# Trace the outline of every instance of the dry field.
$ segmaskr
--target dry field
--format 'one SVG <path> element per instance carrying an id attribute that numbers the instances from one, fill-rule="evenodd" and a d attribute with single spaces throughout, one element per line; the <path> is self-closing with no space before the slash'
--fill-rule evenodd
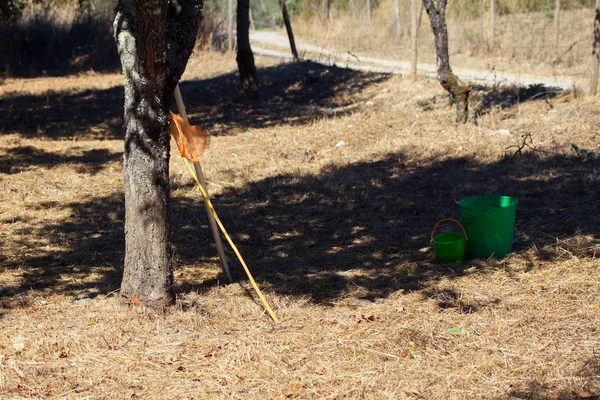
<path id="1" fill-rule="evenodd" d="M 237 283 L 227 285 L 221 272 L 200 196 L 177 153 L 171 163 L 174 256 L 178 303 L 163 316 L 141 308 L 126 309 L 116 305 L 123 255 L 122 145 L 121 140 L 122 87 L 120 75 L 93 75 L 5 81 L 0 89 L 0 399 L 95 399 L 588 399 L 600 396 L 600 162 L 600 100 L 538 87 L 520 91 L 513 88 L 478 89 L 479 124 L 455 125 L 453 108 L 438 83 L 303 64 L 281 64 L 259 58 L 263 97 L 249 102 L 240 95 L 233 56 L 200 53 L 192 59 L 181 87 L 192 121 L 213 133 L 212 149 L 202 162 L 215 206 L 282 323 L 273 325 L 252 292 L 239 265 L 230 257 Z M 456 200 L 489 192 L 518 198 L 515 251 L 504 259 L 470 260 L 452 268 L 438 264 L 428 242 L 435 221 L 460 214 Z"/>
<path id="2" fill-rule="evenodd" d="M 542 76 L 555 77 L 574 87 L 587 88 L 589 84 L 589 75 L 594 12 L 592 7 L 561 10 L 557 43 L 555 48 L 553 10 L 542 12 L 515 12 L 505 15 L 497 15 L 493 49 L 489 37 L 489 16 L 486 9 L 469 11 L 480 13 L 480 18 L 460 14 L 459 0 L 450 1 L 448 20 L 449 49 L 452 66 L 457 69 L 475 69 L 488 74 L 487 81 L 502 81 L 502 74 L 516 74 L 533 78 Z M 364 13 L 335 15 L 330 23 L 321 14 L 308 19 L 296 18 L 293 22 L 296 39 L 299 43 L 313 45 L 323 50 L 306 52 L 310 57 L 326 60 L 331 58 L 330 51 L 337 51 L 340 56 L 352 62 L 365 61 L 371 58 L 410 62 L 412 55 L 410 29 L 410 0 L 399 0 L 401 14 L 400 33 L 396 32 L 395 15 L 392 2 L 383 0 L 373 11 L 372 24 L 367 23 Z M 418 64 L 423 67 L 436 65 L 434 39 L 427 13 L 422 11 L 418 34 Z M 489 2 L 469 3 L 485 7 L 489 7 Z M 300 54 L 306 51 L 301 49 Z"/>

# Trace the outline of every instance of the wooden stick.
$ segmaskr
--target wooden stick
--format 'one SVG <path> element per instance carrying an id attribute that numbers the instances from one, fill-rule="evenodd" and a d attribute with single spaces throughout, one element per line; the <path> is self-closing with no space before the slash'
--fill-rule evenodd
<path id="1" fill-rule="evenodd" d="M 193 171 L 188 160 L 184 158 L 183 160 L 196 182 L 201 192 L 213 215 L 223 234 L 233 250 L 245 271 L 253 288 L 259 297 L 265 308 L 275 323 L 279 323 L 279 320 L 269 305 L 253 277 L 242 256 L 221 222 L 205 191 Z"/>
<path id="2" fill-rule="evenodd" d="M 205 211 L 206 211 L 213 236 L 217 249 L 222 268 L 231 284 L 233 281 L 230 270 L 228 265 L 220 235 L 213 214 L 207 201 L 204 201 Z M 187 122 L 189 121 L 185 108 L 179 85 L 177 85 L 174 94 L 180 116 Z M 199 162 L 195 162 L 194 165 L 195 172 L 205 192 L 208 193 L 205 179 Z"/>

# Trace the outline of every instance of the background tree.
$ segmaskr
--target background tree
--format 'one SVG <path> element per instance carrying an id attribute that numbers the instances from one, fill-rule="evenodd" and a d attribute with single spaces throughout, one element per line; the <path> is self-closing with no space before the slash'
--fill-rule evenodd
<path id="1" fill-rule="evenodd" d="M 286 28 L 286 30 L 290 44 L 290 46 L 294 61 L 298 61 L 299 59 L 298 53 L 296 48 L 295 41 L 291 24 L 289 17 L 285 0 L 279 0 L 279 2 L 282 14 L 283 21 Z"/>
<path id="2" fill-rule="evenodd" d="M 242 89 L 245 94 L 250 97 L 255 97 L 259 94 L 258 83 L 258 77 L 249 37 L 250 21 L 250 9 L 249 0 L 238 0 L 237 5 L 237 54 L 236 59 L 240 75 Z"/>
<path id="3" fill-rule="evenodd" d="M 467 122 L 469 115 L 469 106 L 471 90 L 469 85 L 462 84 L 452 71 L 449 60 L 448 41 L 448 34 L 446 22 L 446 12 L 447 0 L 423 0 L 424 6 L 428 14 L 429 18 L 435 38 L 435 46 L 438 70 L 438 78 L 441 84 L 451 95 L 456 104 L 457 116 L 457 121 L 461 123 Z"/>
<path id="4" fill-rule="evenodd" d="M 593 31 L 592 54 L 592 64 L 590 78 L 590 82 L 589 95 L 596 95 L 598 82 L 598 72 L 600 61 L 600 0 L 596 0 L 595 17 L 594 16 Z"/>
<path id="5" fill-rule="evenodd" d="M 121 288 L 121 301 L 135 304 L 142 303 L 153 308 L 160 308 L 174 303 L 173 278 L 171 250 L 169 171 L 170 141 L 168 112 L 174 90 L 185 68 L 194 46 L 204 0 L 119 0 L 114 21 L 114 32 L 124 75 L 125 98 L 124 111 L 124 181 L 125 203 L 125 250 L 124 273 Z"/>

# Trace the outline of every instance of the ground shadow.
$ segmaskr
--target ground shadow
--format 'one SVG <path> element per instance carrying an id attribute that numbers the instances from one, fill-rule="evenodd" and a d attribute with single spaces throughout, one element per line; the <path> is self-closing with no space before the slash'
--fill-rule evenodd
<path id="1" fill-rule="evenodd" d="M 260 69 L 261 95 L 256 99 L 248 99 L 241 93 L 238 73 L 230 73 L 202 81 L 181 81 L 181 88 L 191 122 L 207 129 L 214 135 L 228 135 L 241 134 L 246 130 L 278 125 L 302 125 L 317 119 L 339 115 L 349 112 L 345 107 L 353 104 L 355 96 L 369 85 L 389 79 L 389 74 L 369 74 L 336 67 L 328 67 L 309 62 L 284 64 Z M 13 132 L 28 138 L 72 139 L 122 139 L 122 119 L 124 99 L 122 86 L 101 90 L 89 90 L 74 93 L 64 92 L 53 92 L 40 95 L 22 95 L 18 93 L 10 93 L 0 99 L 0 133 Z"/>
<path id="2" fill-rule="evenodd" d="M 534 84 L 526 87 L 514 86 L 496 86 L 490 87 L 479 85 L 472 85 L 473 95 L 473 104 L 477 115 L 484 115 L 495 109 L 508 109 L 525 102 L 536 100 L 545 100 L 551 109 L 552 105 L 547 101 L 563 94 L 566 92 L 559 88 L 546 86 L 542 84 Z"/>
<path id="3" fill-rule="evenodd" d="M 101 171 L 105 164 L 111 162 L 116 161 L 122 158 L 122 153 L 112 153 L 106 149 L 94 149 L 86 151 L 81 155 L 73 155 L 69 154 L 57 156 L 56 153 L 50 152 L 30 146 L 20 146 L 7 149 L 6 154 L 0 156 L 0 173 L 11 174 L 22 172 L 25 168 L 29 168 L 33 166 L 48 168 L 62 164 L 73 164 L 78 173 L 88 173 L 93 175 Z"/>
<path id="4" fill-rule="evenodd" d="M 107 89 L 99 90 L 87 90 L 80 92 L 50 92 L 39 95 L 27 95 L 16 93 L 8 93 L 0 99 L 0 133 L 8 133 L 13 132 L 27 138 L 70 139 L 93 140 L 122 139 L 122 120 L 124 99 L 122 86 Z"/>
<path id="5" fill-rule="evenodd" d="M 360 297 L 368 299 L 384 297 L 397 290 L 419 290 L 443 276 L 459 276 L 474 267 L 478 270 L 495 267 L 497 263 L 474 259 L 459 266 L 441 267 L 430 252 L 421 252 L 428 245 L 430 232 L 435 222 L 444 217 L 459 217 L 459 207 L 455 202 L 463 198 L 489 192 L 514 196 L 519 200 L 517 223 L 518 240 L 513 249 L 518 252 L 526 252 L 535 244 L 539 251 L 530 257 L 549 260 L 556 259 L 569 245 L 568 238 L 581 234 L 598 235 L 600 198 L 598 184 L 597 163 L 584 163 L 575 157 L 556 156 L 544 159 L 535 157 L 507 158 L 494 163 L 481 164 L 472 159 L 460 158 L 414 166 L 405 165 L 403 153 L 395 153 L 382 160 L 326 169 L 321 174 L 301 178 L 291 175 L 282 175 L 265 179 L 238 190 L 229 190 L 215 200 L 223 219 L 233 225 L 231 229 L 244 253 L 254 262 L 258 280 L 272 284 L 279 293 L 311 295 L 316 301 L 328 301 L 356 288 Z M 574 243 L 568 251 L 583 257 L 593 257 L 599 246 L 590 241 Z M 535 261 L 530 259 L 526 264 L 533 268 Z"/>
<path id="6" fill-rule="evenodd" d="M 248 129 L 256 129 L 279 125 L 302 125 L 324 117 L 339 116 L 352 112 L 348 107 L 354 104 L 356 96 L 368 86 L 388 80 L 391 75 L 365 73 L 342 68 L 325 66 L 309 61 L 284 64 L 259 70 L 260 94 L 257 99 L 247 99 L 240 91 L 239 77 L 237 73 L 201 81 L 185 81 L 180 84 L 188 113 L 194 118 L 193 122 L 209 130 L 212 135 L 224 135 L 239 134 Z"/>
<path id="7" fill-rule="evenodd" d="M 22 249 L 19 257 L 0 254 L 0 265 L 2 269 L 20 269 L 22 273 L 22 281 L 18 284 L 4 284 L 0 289 L 0 304 L 9 309 L 9 301 L 22 293 L 39 291 L 48 294 L 61 293 L 77 297 L 89 291 L 107 293 L 118 289 L 121 281 L 124 249 L 124 200 L 122 194 L 114 194 L 109 196 L 99 197 L 83 203 L 75 201 L 69 203 L 43 202 L 36 206 L 42 209 L 51 208 L 62 216 L 58 220 L 42 226 L 32 225 L 19 231 L 17 237 L 11 240 L 12 247 Z M 214 261 L 216 254 L 213 243 L 203 233 L 210 233 L 204 208 L 192 199 L 176 198 L 172 200 L 174 232 L 173 236 L 175 264 L 182 262 L 209 263 Z M 11 219 L 0 220 L 0 226 L 27 221 Z"/>
<path id="8" fill-rule="evenodd" d="M 510 261 L 471 260 L 457 267 L 440 266 L 428 248 L 430 230 L 438 219 L 458 216 L 457 200 L 490 192 L 514 196 L 519 200 L 516 227 L 519 241 L 513 247 L 534 267 L 540 259 L 552 260 L 564 255 L 564 249 L 578 257 L 595 257 L 598 248 L 593 239 L 568 243 L 572 237 L 598 237 L 600 222 L 598 161 L 583 162 L 575 157 L 566 156 L 505 158 L 493 163 L 481 163 L 471 158 L 433 159 L 409 166 L 402 151 L 371 162 L 360 162 L 341 167 L 331 166 L 314 175 L 300 176 L 285 174 L 266 178 L 239 188 L 227 190 L 213 200 L 218 212 L 259 283 L 281 294 L 306 297 L 325 304 L 348 294 L 365 299 L 381 298 L 399 290 L 422 290 L 425 296 L 448 300 L 446 304 L 440 301 L 440 307 L 462 306 L 453 294 L 430 290 L 441 277 L 457 277 L 472 271 L 492 270 L 500 263 L 510 273 Z M 20 232 L 16 245 L 33 250 L 16 260 L 2 260 L 6 268 L 23 268 L 26 280 L 17 286 L 3 288 L 0 293 L 3 298 L 39 288 L 52 291 L 64 288 L 75 291 L 94 285 L 112 290 L 118 287 L 123 248 L 123 209 L 121 196 L 112 196 L 83 203 L 52 204 L 68 211 L 68 219 L 36 228 L 35 232 Z M 173 224 L 176 265 L 216 264 L 216 256 L 200 197 L 173 199 Z M 94 268 L 98 278 L 95 282 L 77 283 L 77 275 Z M 33 242 L 43 238 L 61 246 L 61 251 L 47 251 Z M 179 290 L 203 290 L 215 280 L 190 285 L 188 281 Z M 231 261 L 236 279 L 246 279 L 237 264 Z M 57 284 L 72 278 L 72 283 Z"/>
<path id="9" fill-rule="evenodd" d="M 546 101 L 547 106 L 550 110 L 554 106 L 548 101 L 567 92 L 561 88 L 548 87 L 542 84 L 536 84 L 523 87 L 513 85 L 509 86 L 486 86 L 473 84 L 471 93 L 472 99 L 470 107 L 476 117 L 482 116 L 490 112 L 495 109 L 509 109 L 518 105 L 529 101 L 542 100 Z M 419 101 L 418 104 L 423 111 L 430 111 L 436 108 L 447 106 L 452 101 L 447 94 L 434 96 L 428 99 Z"/>

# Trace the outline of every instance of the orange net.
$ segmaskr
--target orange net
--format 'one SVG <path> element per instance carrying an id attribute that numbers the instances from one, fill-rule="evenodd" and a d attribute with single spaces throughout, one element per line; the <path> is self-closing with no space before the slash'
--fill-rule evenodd
<path id="1" fill-rule="evenodd" d="M 204 130 L 191 125 L 178 115 L 170 112 L 169 115 L 171 121 L 170 126 L 171 134 L 174 138 L 176 142 L 182 157 L 193 163 L 198 162 L 205 155 L 209 148 L 210 137 L 208 132 Z"/>

